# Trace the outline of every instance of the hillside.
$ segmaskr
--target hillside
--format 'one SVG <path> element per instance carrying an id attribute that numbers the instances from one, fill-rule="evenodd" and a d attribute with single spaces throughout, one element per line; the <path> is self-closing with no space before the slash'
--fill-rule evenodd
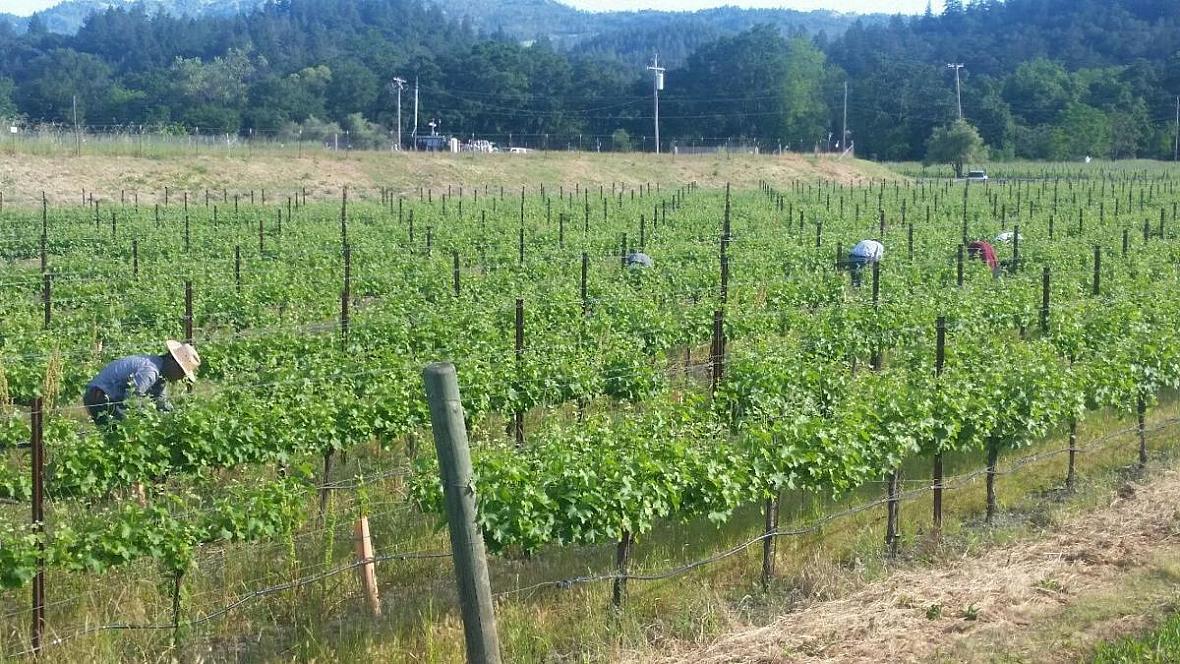
<path id="1" fill-rule="evenodd" d="M 31 17 L 19 17 L 8 14 L 0 14 L 0 23 L 7 21 L 18 32 L 26 32 L 31 21 L 36 21 L 49 32 L 68 35 L 76 33 L 90 16 L 112 8 L 141 9 L 148 15 L 163 13 L 178 17 L 231 16 L 253 10 L 264 4 L 267 0 L 65 0 L 47 9 L 36 13 Z"/>
<path id="2" fill-rule="evenodd" d="M 798 11 L 786 9 L 746 9 L 727 7 L 691 12 L 644 11 L 640 12 L 585 12 L 553 0 L 489 0 L 475 4 L 464 0 L 428 0 L 428 4 L 436 5 L 448 19 L 471 27 L 475 32 L 485 35 L 501 34 L 517 40 L 528 41 L 545 38 L 562 48 L 607 54 L 628 61 L 640 61 L 649 56 L 653 45 L 661 50 L 668 62 L 678 65 L 695 46 L 718 36 L 737 33 L 758 24 L 772 24 L 786 32 L 839 35 L 860 17 L 827 11 Z M 250 12 L 267 4 L 269 0 L 66 0 L 36 14 L 34 20 L 51 33 L 70 35 L 76 33 L 90 15 L 112 8 L 141 9 L 148 15 L 162 13 L 177 17 L 226 17 Z M 30 19 L 0 12 L 0 24 L 7 22 L 19 33 L 27 31 Z M 863 18 L 874 23 L 884 19 L 883 14 Z"/>
<path id="3" fill-rule="evenodd" d="M 677 145 L 752 145 L 805 153 L 836 150 L 852 141 L 859 156 L 889 161 L 921 161 L 932 133 L 960 116 L 956 80 L 961 81 L 961 110 L 992 156 L 1024 159 L 1173 158 L 1176 96 L 1180 95 L 1180 19 L 1163 0 L 1013 0 L 1006 2 L 951 2 L 943 15 L 855 21 L 838 35 L 843 15 L 723 9 L 681 14 L 653 12 L 591 14 L 547 0 L 498 0 L 475 13 L 456 3 L 445 9 L 413 0 L 284 0 L 245 15 L 187 18 L 112 10 L 94 16 L 74 35 L 54 35 L 39 28 L 21 36 L 0 33 L 0 115 L 37 132 L 88 124 L 95 134 L 148 131 L 170 135 L 263 136 L 282 142 L 344 140 L 359 149 L 388 147 L 397 117 L 397 94 L 389 83 L 396 75 L 418 85 L 419 126 L 433 122 L 446 134 L 543 149 L 566 146 L 584 149 L 651 150 L 654 130 L 650 79 L 643 66 L 656 50 L 669 71 L 660 101 L 662 149 Z M 523 40 L 519 35 L 547 30 L 555 39 Z M 193 2 L 192 7 L 236 6 L 235 1 Z M 412 131 L 408 112 L 402 115 L 404 132 Z M 957 78 L 945 65 L 963 63 Z M 823 31 L 809 38 L 800 25 Z"/>
<path id="4" fill-rule="evenodd" d="M 484 34 L 502 33 L 515 39 L 528 40 L 545 37 L 558 46 L 579 53 L 616 58 L 633 65 L 640 65 L 650 60 L 653 50 L 658 51 L 665 62 L 673 66 L 681 64 L 696 47 L 719 37 L 736 34 L 761 24 L 773 25 L 785 34 L 840 35 L 858 19 L 872 25 L 886 20 L 884 13 L 862 16 L 823 10 L 801 11 L 786 9 L 745 9 L 729 6 L 689 12 L 655 11 L 609 12 L 583 12 L 553 0 L 496 0 L 475 5 L 464 0 L 432 0 L 450 18 L 462 21 Z"/>

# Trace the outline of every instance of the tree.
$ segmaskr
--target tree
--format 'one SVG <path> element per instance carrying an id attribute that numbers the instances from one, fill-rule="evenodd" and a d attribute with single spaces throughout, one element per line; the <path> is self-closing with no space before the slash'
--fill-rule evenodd
<path id="1" fill-rule="evenodd" d="M 0 119 L 7 119 L 14 118 L 17 114 L 17 109 L 15 104 L 12 99 L 12 93 L 14 89 L 14 83 L 11 78 L 0 77 Z"/>
<path id="2" fill-rule="evenodd" d="M 1050 158 L 1059 160 L 1068 159 L 1076 159 L 1086 156 L 1106 157 L 1112 153 L 1112 126 L 1107 114 L 1093 107 L 1079 103 L 1071 103 L 1062 115 L 1059 124 L 1052 132 L 1052 142 Z"/>
<path id="3" fill-rule="evenodd" d="M 769 145 L 777 143 L 811 145 L 825 136 L 828 125 L 828 107 L 824 92 L 829 70 L 825 54 L 807 39 L 799 37 L 785 39 L 774 26 L 762 25 L 732 37 L 726 37 L 701 47 L 689 59 L 685 68 L 671 71 L 668 79 L 677 83 L 661 102 L 670 119 L 666 126 L 671 133 L 683 136 L 744 137 Z M 646 82 L 644 90 L 650 89 L 650 82 Z"/>
<path id="4" fill-rule="evenodd" d="M 993 155 L 997 154 L 1010 157 L 1015 153 L 1014 139 L 1015 131 L 1015 121 L 1009 105 L 1003 99 L 1000 93 L 1001 83 L 995 79 L 987 76 L 980 76 L 971 81 L 970 85 L 964 86 L 964 106 L 970 109 L 971 118 L 984 141 L 990 148 Z"/>
<path id="5" fill-rule="evenodd" d="M 858 154 L 894 161 L 922 159 L 924 143 L 929 137 L 934 127 L 950 121 L 956 116 L 954 85 L 947 86 L 943 67 L 903 59 L 896 60 L 880 57 L 874 62 L 874 66 L 861 75 L 852 77 L 850 84 L 848 122 Z"/>
<path id="6" fill-rule="evenodd" d="M 955 172 L 956 177 L 963 177 L 963 167 L 966 162 L 986 158 L 986 147 L 977 130 L 969 123 L 964 120 L 958 120 L 948 125 L 936 128 L 927 143 L 927 151 L 925 163 L 942 163 L 951 165 Z"/>
<path id="7" fill-rule="evenodd" d="M 625 129 L 619 128 L 612 133 L 611 138 L 612 150 L 618 152 L 629 152 L 632 148 L 632 143 L 630 135 Z"/>
<path id="8" fill-rule="evenodd" d="M 110 67 L 97 57 L 67 49 L 54 49 L 34 59 L 25 71 L 29 81 L 17 89 L 16 100 L 21 111 L 36 120 L 73 122 L 75 97 L 77 102 L 77 116 L 80 122 L 103 123 L 115 118 L 128 91 L 112 81 Z"/>
<path id="9" fill-rule="evenodd" d="M 1069 75 L 1061 65 L 1043 58 L 1039 58 L 1020 65 L 1012 75 L 1008 77 L 1004 90 L 1004 99 L 1010 104 L 1016 115 L 1029 124 L 1053 123 L 1075 97 L 1073 82 Z"/>
<path id="10" fill-rule="evenodd" d="M 331 118 L 343 124 L 347 122 L 349 116 L 355 113 L 371 114 L 378 96 L 380 84 L 376 75 L 370 69 L 352 61 L 347 60 L 332 63 L 329 67 L 331 80 L 325 91 L 325 105 Z"/>
<path id="11" fill-rule="evenodd" d="M 827 129 L 828 108 L 823 97 L 823 85 L 825 81 L 826 59 L 823 53 L 804 38 L 795 38 L 789 41 L 786 56 L 786 68 L 783 81 L 784 107 L 784 138 L 801 137 L 812 139 L 822 137 Z"/>

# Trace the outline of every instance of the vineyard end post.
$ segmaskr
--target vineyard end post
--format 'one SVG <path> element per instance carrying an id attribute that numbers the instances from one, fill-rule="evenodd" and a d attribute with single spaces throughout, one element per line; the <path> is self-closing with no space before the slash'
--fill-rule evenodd
<path id="1" fill-rule="evenodd" d="M 473 472 L 462 404 L 454 365 L 449 363 L 435 363 L 426 367 L 423 374 L 444 493 L 454 566 L 456 572 L 468 661 L 477 664 L 500 664 L 500 652 L 484 543 L 476 518 L 476 502 Z"/>

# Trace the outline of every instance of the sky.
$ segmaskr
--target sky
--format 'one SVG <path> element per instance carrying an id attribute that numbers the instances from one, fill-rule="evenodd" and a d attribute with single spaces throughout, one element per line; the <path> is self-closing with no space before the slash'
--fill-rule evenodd
<path id="1" fill-rule="evenodd" d="M 735 5 L 745 7 L 778 7 L 804 10 L 817 9 L 831 9 L 845 12 L 866 13 L 921 13 L 926 8 L 926 0 L 688 0 L 563 0 L 567 4 L 590 10 L 620 10 L 655 9 L 672 11 L 679 10 L 693 10 L 724 5 Z M 61 0 L 0 0 L 0 12 L 25 15 L 57 4 Z M 942 0 L 933 0 L 935 11 L 940 11 Z"/>

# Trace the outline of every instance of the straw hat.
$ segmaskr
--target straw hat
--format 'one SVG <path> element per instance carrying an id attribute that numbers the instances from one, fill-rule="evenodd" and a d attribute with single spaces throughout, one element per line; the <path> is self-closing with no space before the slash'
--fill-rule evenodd
<path id="1" fill-rule="evenodd" d="M 190 381 L 196 381 L 196 371 L 200 364 L 200 358 L 194 347 L 188 344 L 184 344 L 174 340 L 168 340 L 166 344 L 168 352 L 181 368 Z"/>

